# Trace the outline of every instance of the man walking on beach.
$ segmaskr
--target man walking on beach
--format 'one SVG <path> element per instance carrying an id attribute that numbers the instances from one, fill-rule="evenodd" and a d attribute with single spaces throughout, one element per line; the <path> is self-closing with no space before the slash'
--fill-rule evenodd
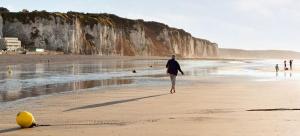
<path id="1" fill-rule="evenodd" d="M 293 60 L 290 60 L 289 62 L 290 66 L 290 70 L 294 69 L 293 68 Z"/>
<path id="2" fill-rule="evenodd" d="M 169 60 L 168 61 L 166 66 L 167 70 L 167 72 L 170 76 L 171 81 L 172 85 L 171 88 L 170 93 L 175 93 L 176 91 L 175 92 L 175 87 L 176 77 L 178 73 L 178 69 L 180 71 L 182 75 L 184 75 L 183 71 L 181 69 L 179 64 L 175 59 L 175 55 L 172 55 L 172 58 Z"/>

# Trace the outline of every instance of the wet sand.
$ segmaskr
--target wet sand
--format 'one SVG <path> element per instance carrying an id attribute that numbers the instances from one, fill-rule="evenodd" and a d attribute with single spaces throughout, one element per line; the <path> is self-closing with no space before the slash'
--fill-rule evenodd
<path id="1" fill-rule="evenodd" d="M 206 135 L 229 136 L 278 135 L 282 136 L 299 135 L 298 127 L 300 124 L 300 113 L 299 109 L 300 97 L 300 89 L 299 80 L 279 80 L 259 82 L 254 80 L 256 77 L 234 76 L 218 76 L 212 77 L 192 78 L 193 82 L 189 84 L 185 84 L 177 85 L 177 94 L 169 94 L 169 85 L 163 84 L 148 86 L 126 86 L 114 87 L 100 90 L 80 91 L 67 92 L 62 94 L 47 95 L 35 98 L 29 98 L 16 101 L 2 105 L 0 115 L 0 136 L 39 136 L 43 135 L 56 136 L 82 136 L 86 135 L 133 136 L 151 136 L 155 135 L 176 136 L 191 136 Z M 38 123 L 44 126 L 28 129 L 19 129 L 15 122 L 15 115 L 22 110 L 27 110 L 33 113 Z M 185 76 L 178 76 L 178 83 L 185 79 Z"/>
<path id="2" fill-rule="evenodd" d="M 28 55 L 20 54 L 18 55 L 0 55 L 0 65 L 7 65 L 26 64 L 46 63 L 56 63 L 75 62 L 80 61 L 82 62 L 100 60 L 116 60 L 120 59 L 133 60 L 140 59 L 144 60 L 149 59 L 169 59 L 166 57 L 159 57 L 153 56 L 149 57 L 145 56 L 130 56 L 126 57 L 122 56 L 107 56 L 87 55 Z"/>

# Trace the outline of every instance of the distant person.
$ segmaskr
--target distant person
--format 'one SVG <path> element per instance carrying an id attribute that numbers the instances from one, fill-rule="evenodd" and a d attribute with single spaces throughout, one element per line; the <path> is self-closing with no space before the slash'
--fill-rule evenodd
<path id="1" fill-rule="evenodd" d="M 293 60 L 290 60 L 289 62 L 290 66 L 290 70 L 294 69 L 293 68 Z"/>
<path id="2" fill-rule="evenodd" d="M 172 58 L 169 60 L 168 61 L 166 65 L 167 71 L 167 72 L 170 76 L 171 81 L 172 85 L 171 88 L 170 93 L 175 93 L 176 91 L 175 92 L 175 87 L 176 77 L 178 73 L 178 69 L 180 71 L 182 75 L 184 75 L 183 71 L 181 69 L 179 64 L 175 59 L 175 55 L 172 55 Z"/>
<path id="3" fill-rule="evenodd" d="M 287 65 L 287 61 L 285 59 L 284 64 L 284 70 L 288 70 Z"/>
<path id="4" fill-rule="evenodd" d="M 275 65 L 276 77 L 278 77 L 279 67 L 279 65 L 277 64 Z"/>
<path id="5" fill-rule="evenodd" d="M 279 65 L 277 63 L 275 66 L 276 73 L 280 72 L 279 71 Z"/>

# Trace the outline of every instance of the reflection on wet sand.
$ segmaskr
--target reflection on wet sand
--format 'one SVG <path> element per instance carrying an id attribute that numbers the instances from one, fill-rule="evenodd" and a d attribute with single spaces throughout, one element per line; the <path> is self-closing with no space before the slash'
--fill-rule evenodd
<path id="1" fill-rule="evenodd" d="M 79 89 L 93 88 L 94 87 L 115 85 L 136 83 L 149 84 L 153 85 L 160 83 L 164 80 L 169 80 L 165 67 L 166 60 L 133 60 L 97 61 L 93 60 L 93 61 L 70 63 L 42 63 L 30 65 L 23 64 L 21 65 L 15 65 L 11 66 L 12 72 L 10 75 L 7 71 L 7 66 L 0 65 L 0 102 L 12 101 L 24 98 L 69 91 L 73 91 Z M 191 76 L 193 79 L 211 76 L 230 76 L 234 75 L 243 76 L 252 76 L 264 78 L 274 78 L 273 73 L 259 72 L 258 66 L 264 66 L 268 67 L 272 64 L 261 64 L 261 62 L 247 62 L 233 61 L 235 62 L 222 61 L 180 60 L 182 68 L 185 73 L 183 80 L 190 80 Z M 275 75 L 280 79 L 280 76 L 289 77 L 296 77 L 298 73 L 289 73 L 281 73 Z M 131 72 L 134 70 L 136 71 L 135 73 Z M 162 82 L 164 83 L 170 83 L 168 82 Z"/>
<path id="2" fill-rule="evenodd" d="M 186 75 L 195 76 L 208 76 L 209 74 L 214 73 L 218 71 L 218 68 L 216 67 L 211 67 L 207 68 L 194 68 L 190 70 L 185 73 Z"/>
<path id="3" fill-rule="evenodd" d="M 97 87 L 105 87 L 109 86 L 126 84 L 130 84 L 134 83 L 132 79 L 109 79 L 105 80 L 96 80 L 82 81 L 66 83 L 56 84 L 51 84 L 43 86 L 36 86 L 28 88 L 23 88 L 19 90 L 15 91 L 0 91 L 0 102 L 14 101 L 15 100 L 29 97 L 33 97 L 37 96 L 50 94 L 64 92 L 82 89 L 85 89 Z"/>
<path id="4" fill-rule="evenodd" d="M 39 63 L 31 65 L 25 65 L 27 64 L 9 66 L 13 72 L 8 74 L 7 69 L 8 66 L 0 65 L 0 102 L 12 101 L 24 98 L 37 96 L 68 91 L 72 91 L 78 89 L 83 89 L 96 87 L 101 86 L 107 86 L 125 84 L 132 84 L 134 79 L 125 79 L 124 73 L 136 68 L 139 72 L 144 71 L 150 66 L 155 66 L 156 69 L 165 64 L 164 60 L 133 60 L 129 61 L 125 60 L 107 61 L 103 61 L 93 61 L 69 63 L 70 64 L 62 63 L 53 64 L 45 63 Z"/>
<path id="5" fill-rule="evenodd" d="M 185 76 L 198 76 L 202 77 L 204 76 L 208 76 L 212 73 L 214 73 L 218 71 L 218 68 L 217 67 L 201 68 L 196 67 L 191 69 L 190 69 L 186 71 L 185 72 Z M 166 73 L 161 73 L 163 74 L 150 74 L 146 75 L 130 76 L 133 77 L 143 77 L 158 78 L 166 77 L 170 76 Z"/>
<path id="6" fill-rule="evenodd" d="M 285 70 L 284 75 L 285 78 L 288 77 L 292 78 L 293 76 L 293 72 L 292 71 L 286 72 Z M 277 72 L 276 74 L 277 78 L 279 75 Z"/>
<path id="7" fill-rule="evenodd" d="M 34 65 L 15 65 L 10 67 L 14 72 L 8 75 L 6 66 L 0 66 L 0 102 L 12 101 L 24 98 L 57 93 L 69 91 L 73 91 L 79 89 L 84 89 L 103 86 L 102 87 L 114 85 L 126 84 L 130 84 L 139 79 L 144 78 L 148 80 L 152 80 L 156 81 L 156 79 L 169 76 L 165 72 L 165 60 L 146 60 L 122 61 L 116 60 L 118 61 L 95 61 L 79 63 L 61 64 L 38 63 Z M 195 66 L 185 70 L 187 76 L 206 76 L 213 72 L 217 71 L 217 67 L 201 67 Z M 134 69 L 137 71 L 138 75 L 131 75 L 125 72 L 131 71 Z M 192 61 L 182 66 L 189 66 Z M 119 75 L 114 75 L 113 71 L 121 74 Z M 72 79 L 76 79 L 80 77 L 80 81 L 75 81 Z M 202 63 L 201 61 L 196 63 Z M 45 82 L 39 82 L 41 81 L 47 81 Z"/>

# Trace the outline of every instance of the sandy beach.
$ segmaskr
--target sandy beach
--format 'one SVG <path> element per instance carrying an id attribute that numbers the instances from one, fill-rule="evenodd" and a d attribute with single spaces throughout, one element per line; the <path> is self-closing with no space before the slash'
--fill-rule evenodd
<path id="1" fill-rule="evenodd" d="M 12 102 L 6 102 L 1 105 L 0 131 L 0 135 L 7 136 L 38 136 L 42 135 L 55 136 L 81 136 L 85 135 L 134 136 L 150 136 L 159 135 L 172 136 L 176 135 L 181 136 L 212 135 L 219 136 L 242 136 L 265 135 L 298 135 L 300 109 L 299 105 L 300 101 L 299 82 L 298 78 L 291 79 L 290 77 L 279 79 L 274 76 L 269 80 L 259 81 L 256 77 L 244 76 L 228 76 L 224 75 L 212 76 L 178 76 L 177 94 L 169 94 L 169 84 L 161 84 L 130 86 L 122 85 L 100 89 L 80 90 L 73 91 L 17 100 Z M 15 122 L 16 113 L 23 110 L 27 110 L 33 113 L 38 123 L 45 126 L 28 129 L 19 129 Z M 270 68 L 256 67 L 263 70 L 272 72 Z M 161 77 L 163 80 L 168 81 L 168 77 Z M 191 83 L 180 83 L 186 81 Z M 280 76 L 284 75 L 280 72 Z"/>
<path id="2" fill-rule="evenodd" d="M 0 136 L 296 136 L 300 135 L 300 54 L 299 21 L 300 1 L 292 0 L 228 0 L 224 1 L 202 0 L 153 0 L 149 1 L 85 0 L 0 0 Z"/>

